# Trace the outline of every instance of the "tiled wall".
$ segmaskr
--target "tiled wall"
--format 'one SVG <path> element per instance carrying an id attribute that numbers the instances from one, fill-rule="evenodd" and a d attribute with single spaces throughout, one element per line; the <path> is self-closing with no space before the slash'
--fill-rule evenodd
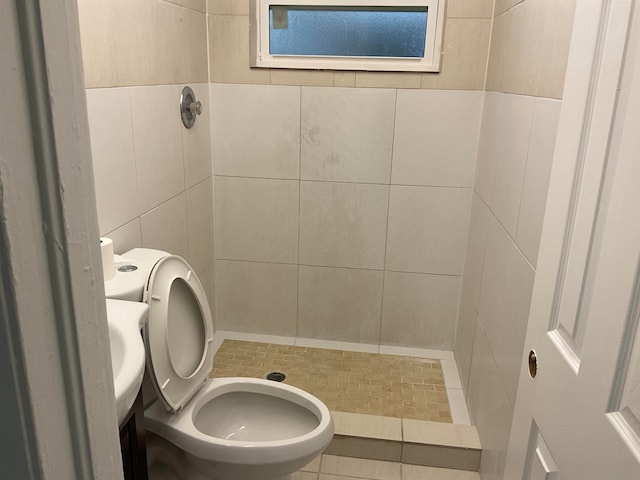
<path id="1" fill-rule="evenodd" d="M 501 480 L 503 471 L 517 389 L 519 372 L 537 260 L 537 256 L 560 106 L 574 6 L 574 1 L 554 2 L 543 0 L 497 0 L 487 75 L 487 90 L 483 114 L 457 331 L 455 353 L 472 420 L 477 425 L 483 447 L 481 473 L 483 480 Z"/>
<path id="2" fill-rule="evenodd" d="M 78 0 L 80 25 L 99 226 L 101 235 L 113 238 L 116 252 L 120 253 L 135 247 L 159 248 L 181 255 L 191 263 L 206 288 L 209 299 L 213 305 L 213 186 L 211 161 L 208 70 L 207 65 L 205 0 L 178 0 L 171 2 L 156 0 Z M 182 126 L 178 110 L 180 91 L 188 83 L 206 108 L 189 131 Z"/>
<path id="3" fill-rule="evenodd" d="M 483 89 L 484 85 L 493 7 L 493 0 L 448 0 L 443 49 L 442 68 L 440 74 L 327 71 L 271 69 L 249 69 L 249 0 L 209 0 L 209 41 L 211 80 L 217 83 L 268 84 L 279 85 L 356 87 L 424 88 L 429 89 Z"/>
<path id="4" fill-rule="evenodd" d="M 215 181 L 217 325 L 220 329 L 367 343 L 452 349 L 465 246 L 483 95 L 481 91 L 456 91 L 222 84 L 212 85 L 212 126 Z"/>

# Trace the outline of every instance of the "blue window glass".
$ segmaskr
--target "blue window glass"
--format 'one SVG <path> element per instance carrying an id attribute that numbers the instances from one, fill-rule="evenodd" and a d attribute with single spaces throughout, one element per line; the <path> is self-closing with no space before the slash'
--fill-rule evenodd
<path id="1" fill-rule="evenodd" d="M 270 55 L 377 57 L 423 58 L 424 54 L 427 19 L 427 7 L 418 8 L 406 7 L 335 7 L 271 6 L 269 10 Z"/>

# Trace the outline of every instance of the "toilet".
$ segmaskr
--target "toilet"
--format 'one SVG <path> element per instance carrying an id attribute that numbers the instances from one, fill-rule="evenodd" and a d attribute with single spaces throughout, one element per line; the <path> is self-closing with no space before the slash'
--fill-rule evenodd
<path id="1" fill-rule="evenodd" d="M 104 282 L 107 298 L 144 302 L 149 305 L 149 320 L 144 329 L 148 373 L 158 398 L 145 409 L 145 427 L 149 433 L 148 450 L 150 472 L 159 471 L 157 478 L 199 480 L 285 480 L 316 457 L 327 447 L 333 436 L 334 427 L 329 410 L 319 399 L 300 389 L 282 383 L 254 378 L 207 378 L 213 364 L 213 324 L 204 289 L 195 273 L 183 258 L 159 250 L 134 249 L 116 258 L 116 277 Z"/>

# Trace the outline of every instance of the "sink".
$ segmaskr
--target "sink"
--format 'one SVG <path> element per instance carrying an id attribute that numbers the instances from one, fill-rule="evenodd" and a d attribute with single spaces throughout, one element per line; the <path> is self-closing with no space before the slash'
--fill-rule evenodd
<path id="1" fill-rule="evenodd" d="M 118 421 L 119 426 L 128 414 L 138 394 L 143 378 L 145 363 L 145 350 L 140 331 L 148 319 L 148 306 L 144 303 L 110 299 L 106 299 L 107 315 L 110 343 L 111 356 Z"/>

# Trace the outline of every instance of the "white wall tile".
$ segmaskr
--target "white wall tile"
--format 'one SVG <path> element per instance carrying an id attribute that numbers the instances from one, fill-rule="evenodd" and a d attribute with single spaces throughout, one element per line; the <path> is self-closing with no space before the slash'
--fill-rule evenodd
<path id="1" fill-rule="evenodd" d="M 483 479 L 500 480 L 503 472 L 511 425 L 513 408 L 508 399 L 481 324 L 479 323 L 476 330 L 467 399 L 473 424 L 477 426 L 483 451 L 480 471 Z"/>
<path id="2" fill-rule="evenodd" d="M 197 272 L 201 271 L 213 261 L 213 190 L 212 179 L 209 178 L 186 190 L 186 209 L 188 233 L 189 254 L 188 258 L 190 263 Z"/>
<path id="3" fill-rule="evenodd" d="M 483 322 L 485 332 L 506 391 L 512 404 L 515 402 L 522 352 L 528 319 L 529 309 L 535 272 L 531 266 L 495 218 L 491 217 L 487 242 L 487 246 L 478 315 Z"/>
<path id="4" fill-rule="evenodd" d="M 189 249 L 187 227 L 186 194 L 182 193 L 148 212 L 140 217 L 141 222 L 142 244 L 143 248 L 149 248 L 167 251 L 172 254 L 178 255 L 184 258 L 189 258 Z"/>
<path id="5" fill-rule="evenodd" d="M 388 345 L 396 345 L 412 347 L 451 349 L 453 344 L 460 284 L 460 277 L 454 276 L 385 272 L 382 321 L 381 330 L 381 343 Z"/>
<path id="6" fill-rule="evenodd" d="M 475 309 L 472 305 L 472 299 L 469 292 L 465 291 L 464 286 L 461 293 L 457 324 L 457 330 L 455 340 L 455 347 L 454 351 L 462 386 L 466 390 L 468 385 L 469 375 L 471 364 L 473 345 L 475 335 L 477 315 Z"/>
<path id="7" fill-rule="evenodd" d="M 215 175 L 221 175 L 294 179 L 299 178 L 300 141 L 300 88 L 262 85 L 214 84 L 212 88 L 212 106 L 213 154 Z"/>
<path id="8" fill-rule="evenodd" d="M 179 86 L 158 86 L 154 87 L 131 87 L 131 98 L 136 166 L 141 211 L 145 212 L 172 198 L 185 189 L 185 180 L 181 129 L 182 125 L 177 107 L 180 90 Z"/>
<path id="9" fill-rule="evenodd" d="M 524 180 L 516 237 L 516 242 L 531 262 L 536 266 L 550 175 L 558 123 L 561 101 L 555 100 L 538 98 L 536 100 L 531 137 Z"/>
<path id="10" fill-rule="evenodd" d="M 529 143 L 535 102 L 535 98 L 516 95 L 504 95 L 501 104 L 501 108 L 498 121 L 499 127 L 496 164 L 491 202 L 491 209 L 512 237 L 515 237 L 516 228 Z"/>
<path id="11" fill-rule="evenodd" d="M 202 114 L 196 117 L 196 121 L 192 128 L 188 129 L 181 124 L 182 139 L 184 160 L 185 182 L 187 187 L 192 186 L 211 176 L 212 169 L 211 152 L 210 127 L 210 119 L 209 84 L 190 84 L 198 101 L 202 102 Z"/>
<path id="12" fill-rule="evenodd" d="M 391 186 L 391 192 L 386 257 L 386 269 L 390 270 L 423 273 L 432 273 L 456 275 L 462 274 L 471 198 L 471 190 L 463 188 L 415 187 Z"/>
<path id="13" fill-rule="evenodd" d="M 88 115 L 99 226 L 102 235 L 124 224 L 139 215 L 138 191 L 136 177 L 136 170 L 133 141 L 133 129 L 129 88 L 117 88 L 113 89 L 92 89 L 86 91 Z"/>
<path id="14" fill-rule="evenodd" d="M 478 148 L 478 153 L 475 173 L 474 188 L 483 200 L 490 206 L 492 196 L 492 192 L 499 146 L 501 141 L 500 134 L 500 117 L 504 95 L 497 92 L 485 92 L 485 95 Z"/>
<path id="15" fill-rule="evenodd" d="M 304 337 L 367 343 L 379 343 L 383 272 L 379 271 L 300 266 L 299 277 L 298 335 Z"/>
<path id="16" fill-rule="evenodd" d="M 216 258 L 286 263 L 298 263 L 298 224 L 299 182 L 292 180 L 280 180 L 222 177 L 216 177 L 214 184 L 215 212 L 216 217 L 215 226 Z"/>
<path id="17" fill-rule="evenodd" d="M 466 247 L 463 282 L 463 291 L 470 296 L 468 297 L 471 306 L 476 310 L 479 301 L 481 281 L 483 269 L 489 218 L 491 213 L 480 197 L 474 192 L 472 198 L 468 237 Z"/>
<path id="18" fill-rule="evenodd" d="M 391 161 L 395 104 L 395 91 L 390 89 L 370 89 L 302 87 L 301 178 L 311 180 L 330 180 L 372 183 L 389 183 Z"/>
<path id="19" fill-rule="evenodd" d="M 473 181 L 484 91 L 399 90 L 397 101 L 391 182 L 395 184 L 441 186 L 472 187 Z"/>
<path id="20" fill-rule="evenodd" d="M 121 254 L 134 248 L 138 248 L 142 246 L 140 219 L 141 218 L 137 217 L 134 220 L 106 234 L 107 237 L 112 239 L 114 246 L 114 254 Z"/>
<path id="21" fill-rule="evenodd" d="M 300 263 L 304 264 L 374 269 L 384 269 L 384 263 L 389 193 L 389 186 L 378 185 L 303 181 L 300 188 Z"/>
<path id="22" fill-rule="evenodd" d="M 297 324 L 297 289 L 298 267 L 293 265 L 217 260 L 216 265 L 216 288 L 218 315 L 217 326 L 224 330 L 280 335 L 295 336 Z"/>

